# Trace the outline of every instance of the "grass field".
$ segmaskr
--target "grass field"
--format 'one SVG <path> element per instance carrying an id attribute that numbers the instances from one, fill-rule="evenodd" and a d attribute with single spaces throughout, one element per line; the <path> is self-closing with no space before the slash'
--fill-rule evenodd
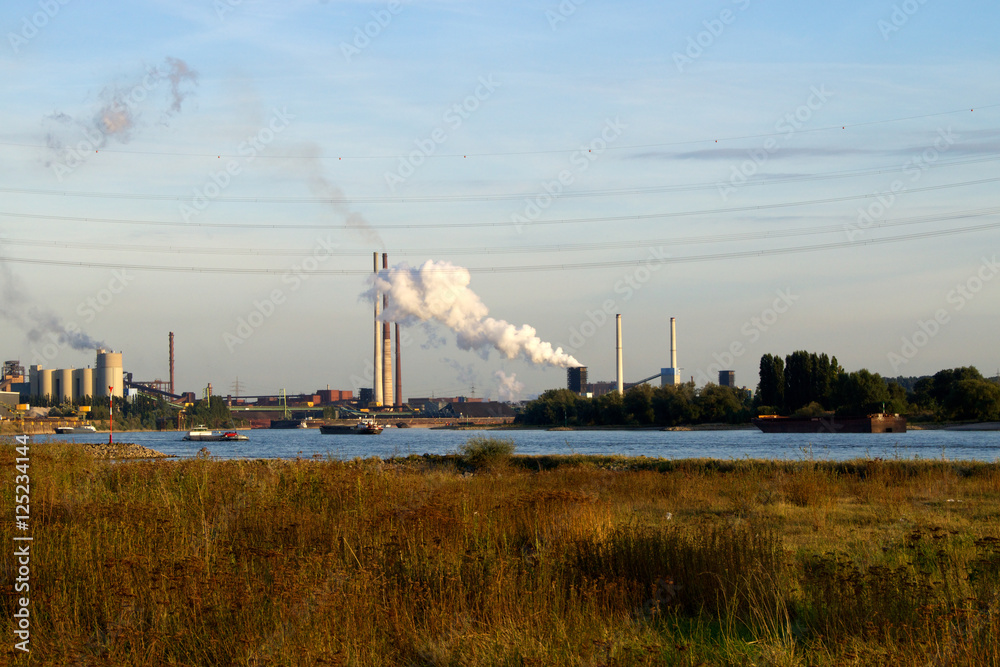
<path id="1" fill-rule="evenodd" d="M 168 461 L 111 463 L 90 459 L 76 445 L 31 445 L 31 653 L 14 650 L 13 549 L 2 549 L 5 636 L 0 663 L 51 665 L 1000 665 L 1000 464 L 931 461 L 772 462 L 561 457 L 512 457 L 502 442 L 472 442 L 461 455 L 384 461 Z M 1 499 L 3 538 L 9 546 L 14 532 L 14 448 L 9 442 L 0 448 L 7 479 Z"/>

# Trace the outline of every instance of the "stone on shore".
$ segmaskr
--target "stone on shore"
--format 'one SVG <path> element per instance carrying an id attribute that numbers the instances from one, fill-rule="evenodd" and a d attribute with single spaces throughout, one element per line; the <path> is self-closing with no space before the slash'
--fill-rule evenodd
<path id="1" fill-rule="evenodd" d="M 105 444 L 83 444 L 84 450 L 93 457 L 101 459 L 134 459 L 163 458 L 169 456 L 163 453 L 140 445 L 129 443 L 115 443 L 111 445 Z"/>

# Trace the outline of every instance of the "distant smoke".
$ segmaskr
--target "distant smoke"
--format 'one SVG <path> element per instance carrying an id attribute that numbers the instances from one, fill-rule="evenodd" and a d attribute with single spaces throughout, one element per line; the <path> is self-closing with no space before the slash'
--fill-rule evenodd
<path id="1" fill-rule="evenodd" d="M 379 234 L 361 213 L 354 211 L 347 205 L 345 192 L 326 178 L 321 162 L 322 150 L 314 144 L 296 145 L 290 152 L 305 159 L 294 161 L 303 171 L 303 177 L 313 194 L 317 197 L 329 200 L 327 204 L 342 218 L 347 229 L 356 232 L 365 243 L 376 245 L 380 248 L 385 248 L 384 242 Z"/>
<path id="2" fill-rule="evenodd" d="M 171 84 L 171 89 L 172 103 L 170 109 L 171 113 L 180 113 L 181 106 L 188 93 L 182 90 L 182 85 L 188 82 L 196 85 L 198 74 L 194 71 L 183 61 L 179 59 L 171 57 L 167 57 L 166 62 L 169 67 L 166 76 L 169 80 Z"/>
<path id="3" fill-rule="evenodd" d="M 516 374 L 507 375 L 504 371 L 500 370 L 495 373 L 495 377 L 498 382 L 499 397 L 502 402 L 515 402 L 519 400 L 525 385 L 516 379 Z"/>
<path id="4" fill-rule="evenodd" d="M 108 346 L 101 342 L 97 341 L 81 331 L 74 325 L 66 325 L 56 314 L 39 306 L 29 296 L 17 277 L 13 273 L 7 264 L 0 262 L 0 317 L 25 332 L 27 339 L 32 343 L 49 342 L 68 346 L 76 350 L 92 350 Z"/>
<path id="5" fill-rule="evenodd" d="M 448 364 L 456 373 L 456 378 L 459 384 L 465 387 L 474 387 L 477 383 L 479 375 L 476 371 L 473 364 L 463 364 L 456 360 L 443 357 L 442 361 Z"/>
<path id="6" fill-rule="evenodd" d="M 182 103 L 190 94 L 189 86 L 197 85 L 197 74 L 182 60 L 168 57 L 160 67 L 148 67 L 144 75 L 135 76 L 122 83 L 109 84 L 98 93 L 99 107 L 94 113 L 77 117 L 58 111 L 46 116 L 47 131 L 46 144 L 52 153 L 45 163 L 46 168 L 56 164 L 71 170 L 87 159 L 89 154 L 108 145 L 112 141 L 122 144 L 128 144 L 140 127 L 140 120 L 144 112 L 156 114 L 158 125 L 169 125 L 169 119 L 181 111 Z M 163 82 L 169 82 L 169 92 L 158 90 Z"/>
<path id="7" fill-rule="evenodd" d="M 490 348 L 498 349 L 508 360 L 520 357 L 534 364 L 546 364 L 559 367 L 581 366 L 572 356 L 538 338 L 535 329 L 527 324 L 517 327 L 503 320 L 488 317 L 488 309 L 468 286 L 471 280 L 468 270 L 445 261 L 439 262 L 429 260 L 417 269 L 403 264 L 388 270 L 382 270 L 370 279 L 374 286 L 364 294 L 367 299 L 374 299 L 376 290 L 389 294 L 389 305 L 380 318 L 384 321 L 410 323 L 434 320 L 445 325 L 457 334 L 457 343 L 461 349 L 478 351 L 486 358 Z"/>

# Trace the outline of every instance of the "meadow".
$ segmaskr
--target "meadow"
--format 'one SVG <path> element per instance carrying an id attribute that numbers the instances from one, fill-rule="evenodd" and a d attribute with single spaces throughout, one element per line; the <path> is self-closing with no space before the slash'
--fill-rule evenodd
<path id="1" fill-rule="evenodd" d="M 31 445 L 31 651 L 14 650 L 13 550 L 2 549 L 4 641 L 0 662 L 19 665 L 514 665 L 1000 665 L 1000 463 L 884 460 L 786 462 L 511 456 L 506 442 L 479 438 L 454 456 L 376 460 L 227 461 L 207 459 L 113 462 L 94 460 L 73 444 Z M 4 543 L 13 544 L 14 484 L 4 483 L 0 507 Z M 11 442 L 0 445 L 0 460 L 12 483 L 16 453 Z"/>

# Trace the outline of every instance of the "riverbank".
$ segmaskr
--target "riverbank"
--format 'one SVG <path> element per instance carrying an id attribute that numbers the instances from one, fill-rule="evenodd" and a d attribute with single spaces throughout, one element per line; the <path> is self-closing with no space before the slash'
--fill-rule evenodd
<path id="1" fill-rule="evenodd" d="M 500 458 L 484 469 L 457 455 L 342 461 L 196 459 L 107 463 L 93 458 L 80 446 L 54 443 L 31 448 L 32 518 L 32 654 L 40 664 L 261 664 L 774 665 L 997 665 L 1000 653 L 1000 463 L 861 459 L 838 461 L 679 460 L 581 456 Z M 14 467 L 14 448 L 0 447 L 0 464 Z M 5 493 L 0 511 L 13 516 L 13 496 Z M 11 552 L 0 553 L 0 567 L 13 568 Z M 10 540 L 13 526 L 2 521 L 0 539 Z"/>

